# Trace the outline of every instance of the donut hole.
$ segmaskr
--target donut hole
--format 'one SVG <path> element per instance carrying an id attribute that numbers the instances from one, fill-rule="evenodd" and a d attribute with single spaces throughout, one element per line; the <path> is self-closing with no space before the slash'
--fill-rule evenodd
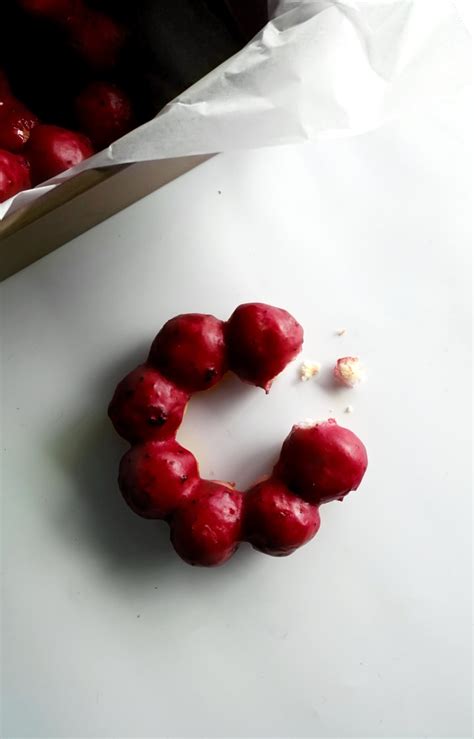
<path id="1" fill-rule="evenodd" d="M 188 404 L 185 415 L 177 433 L 177 439 L 184 447 L 192 450 L 199 462 L 200 473 L 202 477 L 235 483 L 237 489 L 244 490 L 262 476 L 269 473 L 277 458 L 281 444 L 282 430 L 274 428 L 270 435 L 271 419 L 268 418 L 269 400 L 262 391 L 243 383 L 233 373 L 227 373 L 217 385 L 204 393 L 195 393 Z"/>

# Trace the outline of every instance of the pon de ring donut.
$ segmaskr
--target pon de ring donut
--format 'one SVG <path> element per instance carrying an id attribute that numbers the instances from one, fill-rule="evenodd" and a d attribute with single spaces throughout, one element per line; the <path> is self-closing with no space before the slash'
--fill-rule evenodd
<path id="1" fill-rule="evenodd" d="M 120 461 L 119 486 L 125 500 L 133 511 L 144 518 L 165 520 L 170 524 L 171 543 L 179 556 L 191 565 L 212 566 L 223 564 L 235 553 L 241 541 L 249 541 L 256 550 L 275 556 L 288 555 L 314 537 L 320 527 L 319 506 L 333 500 L 342 500 L 349 492 L 358 488 L 367 467 L 367 454 L 364 445 L 353 432 L 338 425 L 334 419 L 295 425 L 282 445 L 279 458 L 271 474 L 245 492 L 238 491 L 230 484 L 201 478 L 195 456 L 175 440 L 190 395 L 213 387 L 229 369 L 245 382 L 261 387 L 268 393 L 273 380 L 300 351 L 303 343 L 303 329 L 293 316 L 283 309 L 260 303 L 246 303 L 237 307 L 226 323 L 208 314 L 191 313 L 177 316 L 166 322 L 153 341 L 147 361 L 128 374 L 117 386 L 108 411 L 115 430 L 132 445 Z"/>

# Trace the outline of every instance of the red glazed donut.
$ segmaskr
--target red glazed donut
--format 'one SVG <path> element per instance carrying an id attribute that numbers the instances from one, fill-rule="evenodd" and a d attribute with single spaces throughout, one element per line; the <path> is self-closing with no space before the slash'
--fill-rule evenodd
<path id="1" fill-rule="evenodd" d="M 30 163 L 33 184 L 39 184 L 82 162 L 94 153 L 91 143 L 87 137 L 82 134 L 55 125 L 37 124 L 31 131 L 25 149 L 25 153 Z"/>
<path id="2" fill-rule="evenodd" d="M 135 513 L 143 517 L 166 519 L 170 525 L 172 545 L 183 560 L 192 565 L 213 566 L 224 564 L 233 554 L 241 541 L 247 541 L 257 550 L 275 556 L 286 556 L 312 539 L 320 527 L 319 504 L 341 498 L 359 486 L 368 463 L 364 445 L 352 432 L 337 425 L 333 418 L 325 422 L 295 426 L 284 443 L 272 476 L 243 493 L 223 482 L 201 479 L 194 455 L 177 443 L 175 437 L 191 393 L 204 390 L 216 384 L 229 368 L 243 380 L 268 391 L 274 379 L 301 350 L 304 330 L 291 315 L 282 309 L 260 303 L 248 303 L 238 307 L 227 323 L 207 314 L 183 314 L 169 320 L 158 333 L 151 347 L 147 363 L 136 368 L 119 383 L 109 406 L 109 415 L 117 432 L 133 445 L 120 462 L 119 486 L 125 500 Z"/>
<path id="3" fill-rule="evenodd" d="M 111 83 L 96 81 L 85 87 L 75 100 L 75 106 L 76 116 L 81 128 L 89 138 L 97 149 L 101 149 L 109 145 L 130 131 L 134 125 L 134 118 L 131 101 L 123 90 Z"/>
<path id="4" fill-rule="evenodd" d="M 11 197 L 17 193 L 31 186 L 30 172 L 29 165 L 26 159 L 22 156 L 0 149 L 0 203 Z"/>

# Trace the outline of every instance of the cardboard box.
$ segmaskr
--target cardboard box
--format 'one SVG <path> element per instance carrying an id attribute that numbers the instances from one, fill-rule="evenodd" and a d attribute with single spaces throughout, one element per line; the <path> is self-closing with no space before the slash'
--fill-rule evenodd
<path id="1" fill-rule="evenodd" d="M 51 191 L 31 205 L 21 209 L 0 223 L 0 280 L 7 278 L 110 216 L 190 170 L 210 157 L 205 155 L 146 162 L 99 170 L 88 170 Z"/>
<path id="2" fill-rule="evenodd" d="M 128 45 L 116 70 L 119 84 L 123 83 L 131 96 L 136 110 L 142 108 L 139 120 L 149 119 L 168 100 L 191 85 L 241 48 L 265 24 L 267 17 L 267 0 L 178 0 L 171 4 L 166 0 L 147 0 L 139 4 L 121 3 L 99 0 L 98 7 L 109 13 L 127 28 L 134 29 L 128 35 Z M 206 155 L 176 158 L 82 172 L 0 222 L 0 281 L 50 252 L 65 242 L 189 170 L 210 156 Z M 68 119 L 68 103 L 62 104 L 62 89 L 80 89 L 84 82 L 84 66 L 61 38 L 61 29 L 46 21 L 24 12 L 15 0 L 6 0 L 0 37 L 0 66 L 4 65 L 15 94 L 43 119 L 52 115 L 55 123 L 74 128 L 74 118 Z M 15 53 L 16 30 L 21 29 L 25 47 L 20 60 Z M 45 78 L 51 82 L 43 96 Z M 62 61 L 60 66 L 57 62 L 58 54 Z"/>

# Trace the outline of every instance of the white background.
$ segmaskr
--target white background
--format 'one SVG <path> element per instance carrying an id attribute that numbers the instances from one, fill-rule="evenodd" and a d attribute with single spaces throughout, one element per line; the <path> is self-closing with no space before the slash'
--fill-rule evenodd
<path id="1" fill-rule="evenodd" d="M 444 118 L 406 122 L 354 139 L 228 155 L 214 159 L 80 237 L 2 284 L 3 338 L 3 736 L 8 737 L 450 737 L 470 736 L 470 408 L 469 197 L 466 150 L 457 127 Z M 227 566 L 212 571 L 187 567 L 170 550 L 165 525 L 136 518 L 121 501 L 115 482 L 117 463 L 126 446 L 107 423 L 106 407 L 116 382 L 145 355 L 148 343 L 164 321 L 180 311 L 204 311 L 227 317 L 239 301 L 264 300 L 290 309 L 306 328 L 305 356 L 320 360 L 325 367 L 320 381 L 298 383 L 296 362 L 275 384 L 269 397 L 230 378 L 215 390 L 193 399 L 179 438 L 198 455 L 204 475 L 233 479 L 242 487 L 268 469 L 293 422 L 305 417 L 328 415 L 330 409 L 367 443 L 370 462 L 363 486 L 346 501 L 322 507 L 322 527 L 314 542 L 287 559 L 271 559 L 244 546 Z M 338 356 L 359 353 L 369 368 L 369 380 L 359 390 L 333 390 L 329 370 Z M 342 413 L 348 402 L 355 407 L 352 416 Z"/>

